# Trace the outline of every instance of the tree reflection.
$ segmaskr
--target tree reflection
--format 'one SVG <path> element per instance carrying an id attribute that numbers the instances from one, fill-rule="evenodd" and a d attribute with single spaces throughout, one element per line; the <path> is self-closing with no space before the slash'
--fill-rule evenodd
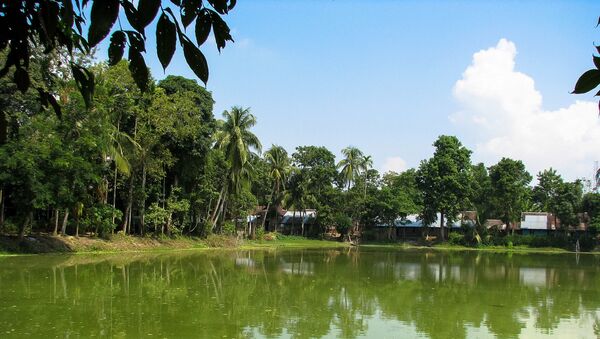
<path id="1" fill-rule="evenodd" d="M 475 329 L 488 331 L 500 338 L 517 338 L 528 325 L 542 333 L 551 334 L 564 321 L 571 319 L 589 319 L 589 336 L 598 332 L 598 312 L 600 304 L 598 257 L 582 255 L 577 262 L 571 255 L 514 255 L 474 252 L 447 252 L 368 250 L 345 250 L 186 252 L 174 254 L 0 258 L 0 330 L 8 335 L 25 336 L 91 337 L 96 336 L 127 337 L 155 336 L 168 337 L 214 337 L 237 338 L 290 336 L 296 338 L 319 337 L 330 335 L 352 338 L 369 334 L 370 326 L 391 326 L 392 322 L 398 322 L 432 338 L 465 338 Z"/>

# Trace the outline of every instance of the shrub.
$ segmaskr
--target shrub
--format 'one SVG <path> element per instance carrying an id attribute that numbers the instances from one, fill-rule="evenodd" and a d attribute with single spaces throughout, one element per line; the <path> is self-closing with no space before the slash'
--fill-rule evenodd
<path id="1" fill-rule="evenodd" d="M 145 215 L 145 222 L 146 226 L 152 227 L 156 231 L 161 228 L 166 224 L 169 217 L 169 212 L 165 209 L 161 207 L 155 202 L 149 207 L 147 212 Z"/>
<path id="2" fill-rule="evenodd" d="M 225 221 L 222 226 L 222 234 L 231 236 L 236 235 L 236 227 L 234 222 L 230 221 Z"/>
<path id="3" fill-rule="evenodd" d="M 239 242 L 238 242 L 237 238 L 231 236 L 221 235 L 212 234 L 207 237 L 204 241 L 208 247 L 219 248 L 230 248 L 238 246 Z"/>
<path id="4" fill-rule="evenodd" d="M 273 241 L 278 239 L 280 235 L 276 232 L 267 232 L 269 233 L 265 233 L 263 237 L 263 240 L 269 241 Z"/>
<path id="5" fill-rule="evenodd" d="M 448 241 L 450 244 L 457 245 L 464 245 L 465 243 L 465 237 L 464 235 L 459 233 L 460 232 L 450 232 L 448 236 Z"/>
<path id="6" fill-rule="evenodd" d="M 255 233 L 256 239 L 263 240 L 265 235 L 265 231 L 263 227 L 257 227 L 256 231 Z"/>
<path id="7" fill-rule="evenodd" d="M 109 234 L 114 230 L 116 226 L 113 222 L 113 215 L 116 221 L 117 220 L 121 219 L 123 214 L 120 210 L 114 208 L 110 205 L 106 204 L 97 204 L 87 209 L 84 213 L 81 223 L 84 229 L 94 229 L 99 236 L 105 236 Z"/>

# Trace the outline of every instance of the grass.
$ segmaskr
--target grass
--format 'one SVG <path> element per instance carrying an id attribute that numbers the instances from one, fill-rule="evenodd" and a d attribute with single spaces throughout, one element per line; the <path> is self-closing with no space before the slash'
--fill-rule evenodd
<path id="1" fill-rule="evenodd" d="M 255 249 L 278 248 L 330 248 L 349 247 L 349 244 L 334 241 L 316 240 L 293 236 L 284 236 L 278 235 L 270 240 L 242 240 L 227 236 L 213 235 L 205 239 L 183 236 L 171 237 L 132 236 L 120 234 L 116 234 L 107 239 L 83 236 L 79 237 L 65 236 L 55 236 L 48 234 L 34 234 L 26 237 L 22 240 L 15 236 L 0 236 L 0 256 L 52 253 L 113 253 L 148 252 L 183 250 L 223 249 Z"/>
<path id="2" fill-rule="evenodd" d="M 360 247 L 371 248 L 409 249 L 428 249 L 448 251 L 474 251 L 495 252 L 504 253 L 508 252 L 527 253 L 575 253 L 566 249 L 551 247 L 539 247 L 517 246 L 510 247 L 502 246 L 493 246 L 471 247 L 446 243 L 441 243 L 429 245 L 417 244 L 403 242 L 401 243 L 373 243 L 361 244 Z M 579 252 L 583 254 L 600 254 L 600 252 Z"/>

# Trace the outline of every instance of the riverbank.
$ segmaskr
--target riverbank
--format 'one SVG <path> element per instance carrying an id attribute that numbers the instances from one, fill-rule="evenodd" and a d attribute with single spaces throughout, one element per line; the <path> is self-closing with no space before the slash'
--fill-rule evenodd
<path id="1" fill-rule="evenodd" d="M 245 240 L 224 236 L 212 236 L 204 239 L 195 237 L 145 237 L 116 234 L 107 239 L 84 236 L 79 237 L 44 234 L 27 235 L 22 241 L 17 236 L 5 235 L 0 236 L 0 255 L 13 255 L 59 253 L 121 253 L 205 249 L 284 249 L 345 248 L 353 247 L 350 243 L 326 240 L 307 239 L 297 236 L 278 236 L 269 240 Z M 417 242 L 403 242 L 401 243 L 365 243 L 360 245 L 361 248 L 381 248 L 403 250 L 473 251 L 517 253 L 575 253 L 562 248 L 517 246 L 510 247 L 496 246 L 470 247 L 446 243 L 428 244 Z M 590 254 L 600 254 L 600 250 L 590 252 L 580 252 Z"/>
<path id="2" fill-rule="evenodd" d="M 44 234 L 34 234 L 21 239 L 16 236 L 8 235 L 0 235 L 0 255 L 38 254 L 55 253 L 100 253 L 162 251 L 221 248 L 250 249 L 281 248 L 329 248 L 350 247 L 348 243 L 333 241 L 307 239 L 300 237 L 281 236 L 271 240 L 243 240 L 225 236 L 212 236 L 205 239 L 194 237 L 145 237 L 116 234 L 107 239 L 84 236 L 79 237 Z"/>
<path id="3" fill-rule="evenodd" d="M 550 247 L 540 247 L 518 246 L 509 247 L 503 246 L 491 246 L 471 247 L 446 243 L 442 243 L 427 245 L 416 243 L 367 243 L 365 244 L 361 244 L 360 247 L 367 248 L 380 248 L 404 250 L 417 249 L 421 249 L 445 251 L 477 251 L 486 252 L 509 253 L 547 253 L 545 254 L 575 253 L 574 251 L 570 251 L 562 248 Z M 600 251 L 594 250 L 596 251 L 578 252 L 581 254 L 592 254 L 599 255 Z"/>

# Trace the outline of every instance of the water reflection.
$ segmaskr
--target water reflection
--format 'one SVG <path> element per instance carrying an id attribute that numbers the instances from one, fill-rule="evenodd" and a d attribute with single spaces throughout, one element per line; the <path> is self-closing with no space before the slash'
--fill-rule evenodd
<path id="1" fill-rule="evenodd" d="M 0 259 L 0 335 L 4 337 L 43 336 L 66 337 L 209 337 L 232 338 L 269 337 L 410 337 L 455 338 L 495 336 L 501 338 L 538 335 L 593 337 L 600 335 L 599 257 L 587 255 L 515 255 L 469 252 L 439 252 L 342 249 L 337 250 L 206 252 L 182 252 L 177 254 L 25 257 Z"/>

